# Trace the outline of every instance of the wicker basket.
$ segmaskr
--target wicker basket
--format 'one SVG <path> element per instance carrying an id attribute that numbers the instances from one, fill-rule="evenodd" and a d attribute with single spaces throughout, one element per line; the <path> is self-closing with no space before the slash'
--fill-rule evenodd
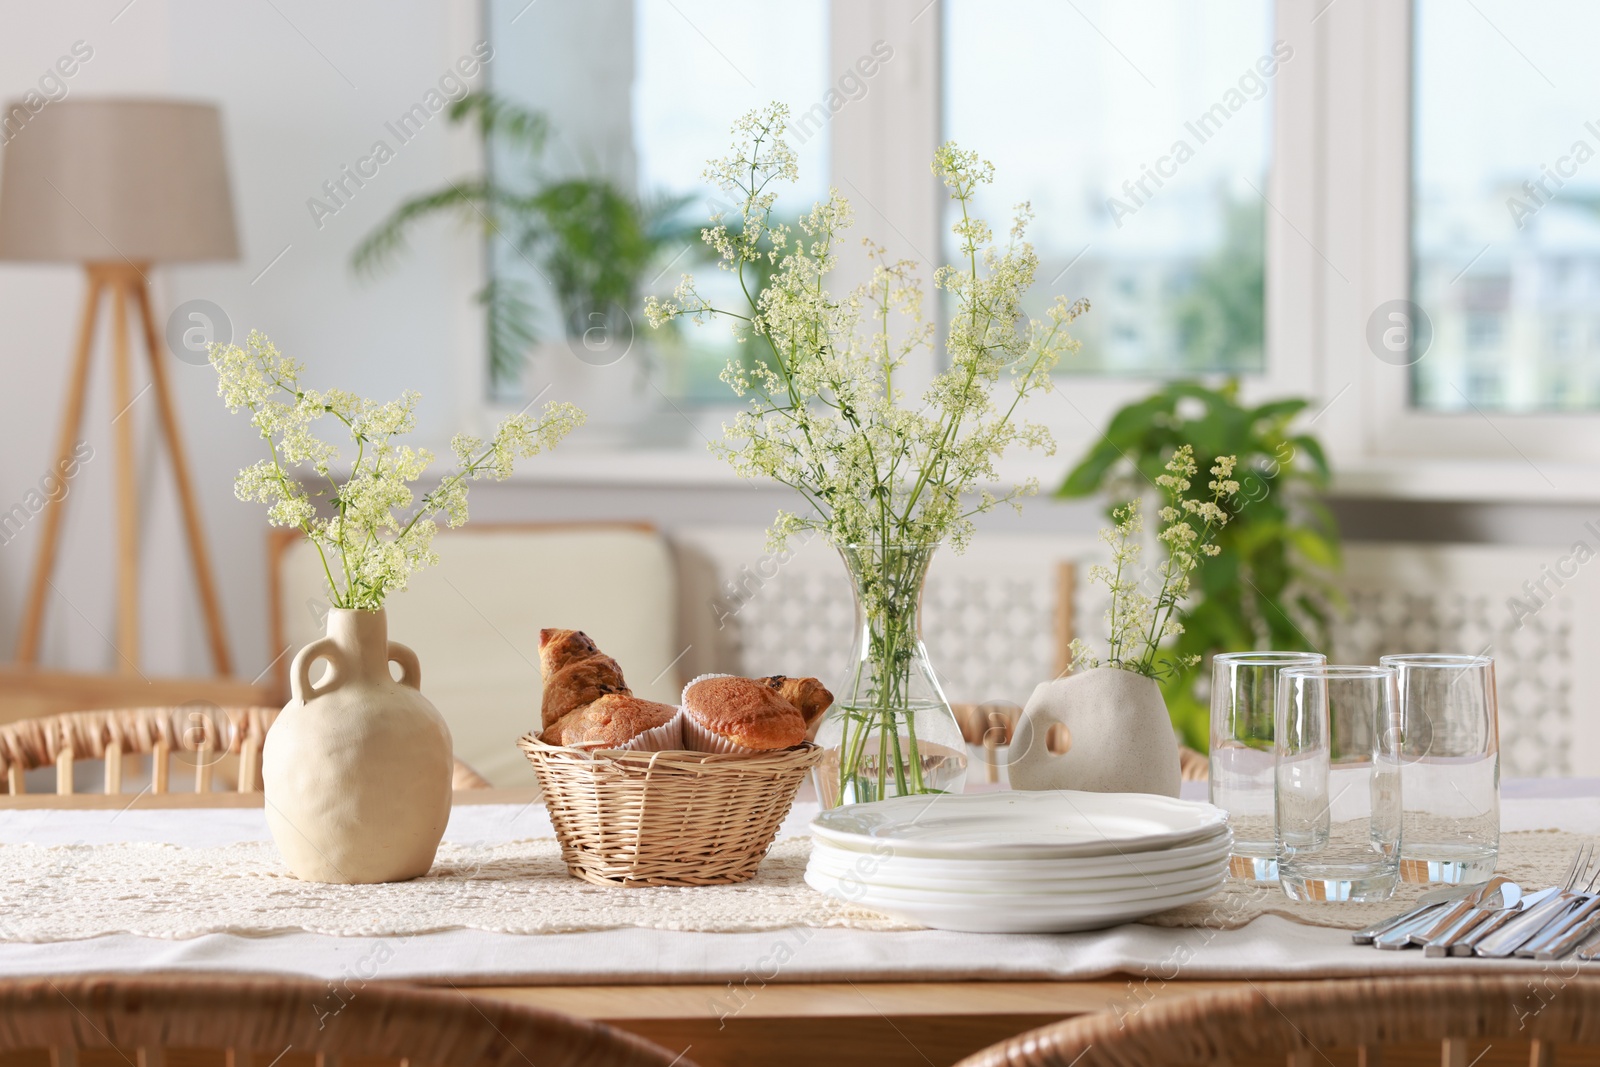
<path id="1" fill-rule="evenodd" d="M 754 877 L 807 771 L 822 757 L 822 750 L 810 743 L 765 755 L 735 755 L 681 751 L 592 753 L 579 749 L 548 745 L 529 734 L 517 742 L 538 774 L 549 814 L 571 875 L 596 884 L 630 886 L 701 886 L 742 882 Z"/>

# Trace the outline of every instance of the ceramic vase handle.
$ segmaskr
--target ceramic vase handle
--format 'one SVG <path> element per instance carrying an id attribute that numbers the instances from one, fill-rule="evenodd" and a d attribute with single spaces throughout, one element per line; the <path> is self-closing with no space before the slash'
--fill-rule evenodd
<path id="1" fill-rule="evenodd" d="M 1056 712 L 1031 700 L 1020 717 L 1011 742 L 1008 763 L 1008 777 L 1013 789 L 1044 790 L 1073 788 L 1069 767 L 1062 758 L 1070 746 L 1071 740 L 1066 726 Z"/>
<path id="2" fill-rule="evenodd" d="M 416 653 L 409 647 L 391 640 L 388 644 L 388 660 L 399 664 L 401 668 L 399 683 L 420 691 L 420 664 Z"/>
<path id="3" fill-rule="evenodd" d="M 291 692 L 294 700 L 304 703 L 310 699 L 324 695 L 341 685 L 345 679 L 346 665 L 342 651 L 332 638 L 323 637 L 303 647 L 296 656 L 291 667 Z M 331 673 L 321 687 L 313 686 L 309 677 L 311 665 L 319 658 L 328 660 Z"/>

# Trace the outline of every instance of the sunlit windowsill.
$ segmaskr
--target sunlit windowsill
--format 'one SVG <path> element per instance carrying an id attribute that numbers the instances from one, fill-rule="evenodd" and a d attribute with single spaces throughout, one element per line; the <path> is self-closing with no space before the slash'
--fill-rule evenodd
<path id="1" fill-rule="evenodd" d="M 725 461 L 711 454 L 702 442 L 695 447 L 683 446 L 666 448 L 564 449 L 537 457 L 518 466 L 510 481 L 536 485 L 642 487 L 721 488 L 757 485 L 761 483 L 740 478 Z"/>
<path id="2" fill-rule="evenodd" d="M 1336 463 L 1333 493 L 1335 497 L 1471 503 L 1581 503 L 1600 502 L 1600 466 L 1567 463 L 1461 459 L 1369 459 Z M 512 481 L 529 485 L 706 489 L 759 488 L 767 483 L 739 478 L 724 461 L 699 446 L 655 449 L 569 450 L 542 456 L 519 467 Z M 1045 496 L 1070 466 L 1060 458 L 1033 457 L 1008 464 L 1002 473 L 1008 480 L 1036 477 Z"/>
<path id="3" fill-rule="evenodd" d="M 1600 501 L 1600 466 L 1548 461 L 1469 459 L 1399 458 L 1372 458 L 1335 464 L 1333 494 L 1337 497 L 1471 503 L 1585 504 Z"/>

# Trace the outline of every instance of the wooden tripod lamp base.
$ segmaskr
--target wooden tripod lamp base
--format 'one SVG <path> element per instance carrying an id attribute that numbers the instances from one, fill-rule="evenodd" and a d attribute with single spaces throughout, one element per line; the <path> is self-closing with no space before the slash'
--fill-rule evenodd
<path id="1" fill-rule="evenodd" d="M 232 666 L 211 565 L 154 320 L 147 282 L 148 263 L 92 262 L 87 265 L 87 291 L 58 442 L 56 472 L 69 470 L 80 442 L 93 345 L 101 300 L 109 294 L 111 307 L 112 371 L 111 425 L 114 443 L 117 528 L 117 605 L 116 648 L 121 672 L 138 673 L 140 656 L 138 545 L 138 502 L 133 433 L 135 404 L 146 390 L 151 391 L 171 463 L 215 673 L 229 676 Z M 63 495 L 45 509 L 41 544 L 26 602 L 16 653 L 17 662 L 27 666 L 37 663 L 46 603 L 51 590 L 67 496 Z M 149 365 L 149 384 L 135 393 L 129 329 L 129 303 L 136 306 Z"/>

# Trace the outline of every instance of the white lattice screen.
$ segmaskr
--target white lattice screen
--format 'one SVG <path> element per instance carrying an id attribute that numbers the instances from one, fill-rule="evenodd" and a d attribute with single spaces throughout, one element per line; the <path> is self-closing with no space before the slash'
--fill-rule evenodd
<path id="1" fill-rule="evenodd" d="M 1486 651 L 1497 659 L 1504 773 L 1509 776 L 1582 775 L 1600 752 L 1600 704 L 1576 678 L 1575 663 L 1600 637 L 1592 577 L 1580 574 L 1518 626 L 1506 603 L 1564 550 L 1489 546 L 1347 545 L 1345 582 L 1349 608 L 1335 628 L 1331 660 L 1371 664 L 1385 652 Z M 939 556 L 931 569 L 924 607 L 924 641 L 953 702 L 1025 702 L 1034 685 L 1056 674 L 1058 565 L 1066 560 L 1080 564 L 1074 608 L 1078 633 L 1099 633 L 1104 594 L 1082 580 L 1099 550 L 1094 542 L 1037 536 L 980 537 L 966 555 Z M 693 532 L 679 539 L 693 581 L 685 581 L 688 672 L 811 673 L 830 681 L 843 674 L 854 622 L 848 585 L 837 557 L 816 541 L 783 558 L 762 554 L 760 535 L 718 530 Z"/>

